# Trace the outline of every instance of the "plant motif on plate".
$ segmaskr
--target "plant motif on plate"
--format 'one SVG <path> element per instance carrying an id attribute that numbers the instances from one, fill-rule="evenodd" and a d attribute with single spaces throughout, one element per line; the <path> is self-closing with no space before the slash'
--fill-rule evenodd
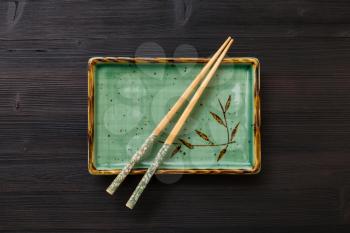
<path id="1" fill-rule="evenodd" d="M 220 147 L 221 149 L 216 153 L 217 161 L 221 160 L 225 155 L 229 146 L 235 142 L 234 139 L 237 133 L 239 126 L 239 122 L 230 130 L 227 119 L 227 113 L 231 105 L 231 95 L 229 95 L 224 106 L 218 98 L 218 102 L 221 110 L 221 117 L 217 114 L 211 111 L 210 114 L 215 121 L 220 125 L 226 129 L 226 143 L 214 143 L 207 134 L 199 130 L 193 130 L 200 138 L 206 142 L 206 144 L 194 144 L 183 138 L 178 138 L 174 144 L 176 145 L 175 149 L 172 151 L 171 156 L 172 157 L 178 153 L 182 148 L 183 146 L 191 150 L 197 147 Z"/>

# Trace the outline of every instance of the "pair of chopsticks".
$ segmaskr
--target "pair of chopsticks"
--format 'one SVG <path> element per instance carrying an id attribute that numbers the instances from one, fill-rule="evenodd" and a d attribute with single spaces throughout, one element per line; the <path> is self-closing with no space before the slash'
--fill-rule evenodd
<path id="1" fill-rule="evenodd" d="M 225 41 L 192 82 L 187 88 L 167 114 L 164 117 L 136 153 L 132 157 L 130 161 L 122 170 L 106 190 L 109 194 L 113 195 L 114 193 L 130 172 L 134 166 L 153 146 L 155 141 L 178 111 L 196 88 L 203 79 L 203 81 L 195 93 L 179 119 L 165 141 L 155 158 L 126 204 L 128 208 L 132 209 L 135 205 L 138 199 L 167 154 L 171 146 L 184 125 L 187 119 L 209 83 L 233 42 L 233 38 L 229 37 Z"/>

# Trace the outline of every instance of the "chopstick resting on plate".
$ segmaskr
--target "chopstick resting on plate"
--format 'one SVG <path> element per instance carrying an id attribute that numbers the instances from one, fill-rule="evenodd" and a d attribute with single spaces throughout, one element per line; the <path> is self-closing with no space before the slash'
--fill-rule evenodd
<path id="1" fill-rule="evenodd" d="M 228 44 L 234 40 L 230 37 L 228 37 L 218 50 L 203 68 L 200 72 L 192 82 L 187 88 L 170 110 L 163 118 L 156 127 L 151 134 L 145 141 L 135 154 L 133 155 L 131 159 L 120 172 L 110 185 L 106 190 L 112 196 L 114 193 L 125 179 L 130 172 L 134 166 L 153 146 L 156 139 L 162 132 L 178 111 L 183 105 L 205 76 L 208 71 L 212 66 L 217 59 Z"/>
<path id="2" fill-rule="evenodd" d="M 231 39 L 222 52 L 210 71 L 208 73 L 196 92 L 195 93 L 187 106 L 179 119 L 165 141 L 165 142 L 161 148 L 153 161 L 129 199 L 126 205 L 128 208 L 133 209 L 140 196 L 147 185 L 167 154 L 171 146 L 175 140 L 178 134 L 181 130 L 190 114 L 211 80 L 233 42 Z"/>

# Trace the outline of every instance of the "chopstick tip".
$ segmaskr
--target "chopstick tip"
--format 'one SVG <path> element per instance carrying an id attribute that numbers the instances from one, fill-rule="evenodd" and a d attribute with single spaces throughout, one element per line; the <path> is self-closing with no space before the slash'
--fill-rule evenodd
<path id="1" fill-rule="evenodd" d="M 108 189 L 106 189 L 106 192 L 110 195 L 112 196 L 114 193 L 114 192 Z"/>
<path id="2" fill-rule="evenodd" d="M 126 204 L 126 208 L 127 207 L 131 210 L 132 210 L 134 206 L 130 203 L 128 201 Z"/>
<path id="3" fill-rule="evenodd" d="M 234 38 L 231 36 L 229 36 L 232 41 L 234 41 Z"/>

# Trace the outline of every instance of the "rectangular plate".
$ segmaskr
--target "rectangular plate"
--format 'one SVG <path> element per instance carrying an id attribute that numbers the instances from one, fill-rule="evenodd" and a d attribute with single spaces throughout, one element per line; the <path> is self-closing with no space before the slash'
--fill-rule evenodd
<path id="1" fill-rule="evenodd" d="M 117 174 L 147 137 L 189 84 L 196 76 L 208 60 L 203 58 L 131 58 L 98 57 L 89 59 L 88 86 L 88 138 L 89 142 L 88 169 L 92 175 L 104 175 Z M 176 142 L 175 148 L 179 149 L 177 153 L 165 160 L 157 172 L 171 174 L 179 173 L 188 174 L 254 174 L 260 172 L 261 162 L 260 137 L 260 100 L 259 61 L 255 58 L 225 58 L 185 125 Z M 151 152 L 133 169 L 132 174 L 139 174 L 144 173 L 164 140 L 174 125 L 172 121 Z M 234 138 L 230 136 L 239 122 Z M 177 122 L 178 117 L 172 120 Z M 228 110 L 224 111 L 227 104 Z"/>

